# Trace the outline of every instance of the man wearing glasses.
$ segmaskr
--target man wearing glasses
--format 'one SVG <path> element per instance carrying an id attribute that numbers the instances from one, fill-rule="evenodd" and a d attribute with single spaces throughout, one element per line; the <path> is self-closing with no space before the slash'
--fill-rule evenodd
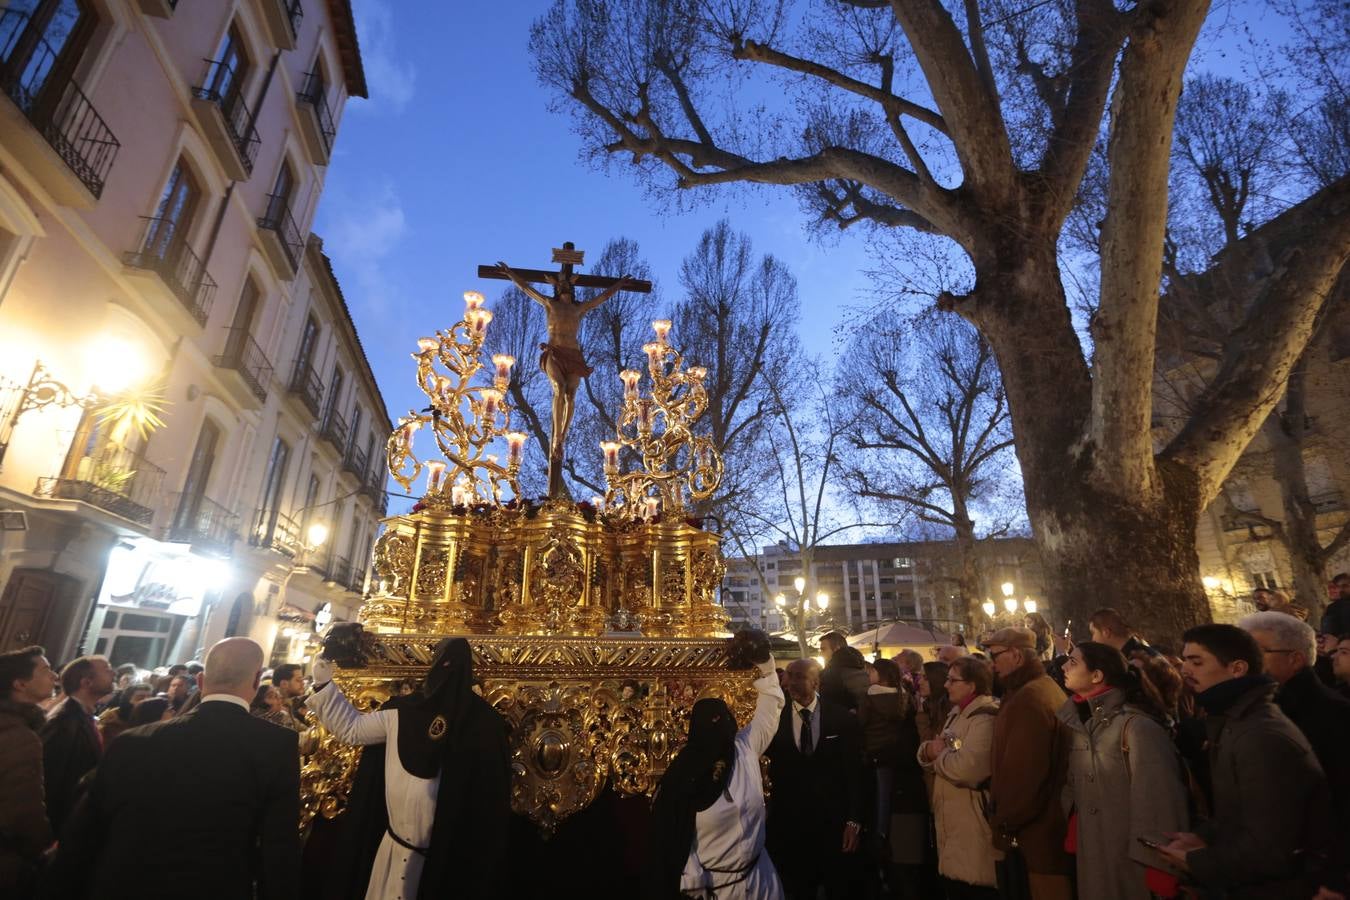
<path id="1" fill-rule="evenodd" d="M 1066 773 L 1068 735 L 1057 715 L 1067 696 L 1047 674 L 1035 651 L 1035 635 L 1030 629 L 1009 626 L 982 638 L 1003 693 L 1003 700 L 995 720 L 993 737 L 990 823 L 993 829 L 995 847 L 1007 855 L 999 867 L 999 887 L 1006 895 L 1021 896 L 1015 892 L 1022 883 L 1033 900 L 1068 900 L 1072 897 L 1071 862 L 1063 847 L 1067 823 L 1059 800 Z"/>
<path id="2" fill-rule="evenodd" d="M 1239 626 L 1250 633 L 1261 650 L 1265 670 L 1279 685 L 1274 699 L 1279 708 L 1304 734 L 1321 764 L 1330 789 L 1333 813 L 1337 822 L 1344 822 L 1350 811 L 1350 701 L 1328 688 L 1317 678 L 1313 666 L 1316 656 L 1316 633 L 1306 623 L 1282 613 L 1271 611 L 1251 614 L 1240 620 Z"/>

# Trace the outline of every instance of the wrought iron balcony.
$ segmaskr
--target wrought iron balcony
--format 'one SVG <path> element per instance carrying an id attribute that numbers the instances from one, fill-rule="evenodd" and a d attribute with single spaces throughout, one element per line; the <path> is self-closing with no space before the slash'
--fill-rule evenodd
<path id="1" fill-rule="evenodd" d="M 254 396 L 261 402 L 266 400 L 267 388 L 273 373 L 272 365 L 247 329 L 239 327 L 228 328 L 224 352 L 214 358 L 215 366 L 235 370 L 247 385 Z"/>
<path id="2" fill-rule="evenodd" d="M 223 506 L 202 495 L 178 493 L 172 496 L 176 512 L 167 533 L 167 541 L 189 543 L 195 548 L 223 556 L 229 556 L 234 542 L 238 536 L 238 516 Z"/>
<path id="3" fill-rule="evenodd" d="M 249 536 L 250 545 L 279 552 L 289 557 L 295 557 L 302 548 L 298 525 L 291 517 L 281 514 L 274 509 L 262 508 L 255 511 L 253 523 Z"/>
<path id="4" fill-rule="evenodd" d="M 193 89 L 193 99 L 214 107 L 218 115 L 205 117 L 204 127 L 209 141 L 215 146 L 227 169 L 236 180 L 246 180 L 251 173 L 260 143 L 253 113 L 248 107 L 239 88 L 240 78 L 231 65 L 223 61 L 206 60 L 207 68 L 201 84 Z M 231 159 L 221 153 L 218 138 L 227 138 L 235 158 Z"/>
<path id="5" fill-rule="evenodd" d="M 141 454 L 109 441 L 69 464 L 61 475 L 40 478 L 35 493 L 53 498 L 82 501 L 142 526 L 150 526 L 155 506 L 161 501 L 164 470 L 150 462 Z"/>
<path id="6" fill-rule="evenodd" d="M 341 556 L 335 556 L 328 567 L 328 580 L 332 583 L 346 587 L 352 578 L 352 565 L 348 558 Z"/>
<path id="7" fill-rule="evenodd" d="M 300 256 L 303 250 L 303 239 L 299 229 L 293 218 L 288 205 L 288 198 L 277 195 L 268 195 L 266 214 L 256 220 L 264 241 L 264 247 L 278 273 L 289 280 L 298 271 Z"/>
<path id="8" fill-rule="evenodd" d="M 366 574 L 366 566 L 364 562 L 352 565 L 350 576 L 344 585 L 352 592 L 358 595 L 363 595 L 365 590 Z"/>
<path id="9" fill-rule="evenodd" d="M 162 217 L 143 217 L 147 223 L 146 233 L 140 249 L 126 253 L 123 260 L 130 266 L 155 272 L 198 323 L 204 325 L 212 307 L 217 286 L 205 269 L 203 261 L 193 252 L 186 242 L 175 237 L 176 222 Z"/>
<path id="10" fill-rule="evenodd" d="M 323 387 L 321 379 L 309 364 L 303 360 L 295 365 L 288 387 L 289 392 L 299 397 L 309 411 L 316 417 L 320 416 Z"/>
<path id="11" fill-rule="evenodd" d="M 321 437 L 330 443 L 340 452 L 346 446 L 348 438 L 348 425 L 346 421 L 331 405 L 322 427 Z"/>
<path id="12" fill-rule="evenodd" d="M 326 84 L 318 72 L 306 73 L 302 89 L 297 92 L 297 103 L 310 111 L 310 118 L 301 120 L 302 127 L 301 131 L 314 162 L 320 165 L 326 164 L 330 156 L 336 132 L 336 128 L 331 111 L 326 103 Z"/>
<path id="13" fill-rule="evenodd" d="M 48 83 L 58 58 L 58 52 L 41 37 L 31 44 L 31 52 L 19 48 L 30 45 L 29 14 L 10 8 L 0 10 L 0 86 L 92 196 L 99 199 L 120 147 L 119 141 L 75 82 L 69 80 L 63 85 Z"/>
<path id="14" fill-rule="evenodd" d="M 353 443 L 346 454 L 343 467 L 345 471 L 355 474 L 358 480 L 364 480 L 368 463 L 368 455 L 364 449 Z"/>

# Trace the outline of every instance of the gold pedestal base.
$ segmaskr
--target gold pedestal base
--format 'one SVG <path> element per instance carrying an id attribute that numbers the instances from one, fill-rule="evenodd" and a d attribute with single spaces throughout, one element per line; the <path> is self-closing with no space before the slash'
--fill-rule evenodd
<path id="1" fill-rule="evenodd" d="M 464 634 L 473 648 L 475 675 L 481 680 L 483 696 L 508 720 L 513 770 L 512 808 L 550 834 L 562 820 L 588 806 L 607 783 L 621 795 L 650 794 L 686 736 L 690 709 L 700 697 L 721 697 L 744 725 L 754 707 L 753 672 L 728 670 L 724 639 L 610 636 L 594 637 Z M 336 679 L 344 692 L 359 708 L 370 709 L 403 690 L 418 689 L 438 642 L 451 634 L 366 634 L 367 667 L 337 671 Z M 306 825 L 318 814 L 331 819 L 343 813 L 360 750 L 342 746 L 321 729 L 317 749 L 305 758 L 302 770 L 303 817 Z M 693 622 L 670 623 L 671 628 L 693 627 Z"/>

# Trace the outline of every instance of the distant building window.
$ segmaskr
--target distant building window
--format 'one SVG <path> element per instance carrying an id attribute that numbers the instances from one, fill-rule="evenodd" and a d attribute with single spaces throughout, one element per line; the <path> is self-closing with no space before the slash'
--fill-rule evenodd
<path id="1" fill-rule="evenodd" d="M 904 557 L 897 557 L 892 562 L 892 566 L 896 568 L 909 568 L 913 566 L 914 562 L 912 558 Z"/>

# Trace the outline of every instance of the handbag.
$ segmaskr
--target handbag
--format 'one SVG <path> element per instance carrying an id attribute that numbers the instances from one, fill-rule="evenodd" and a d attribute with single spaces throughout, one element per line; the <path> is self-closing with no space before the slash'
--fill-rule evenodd
<path id="1" fill-rule="evenodd" d="M 1003 859 L 995 862 L 996 881 L 1001 900 L 1032 900 L 1029 884 L 1028 872 L 1025 860 L 1019 848 L 1013 847 L 1005 852 Z"/>

